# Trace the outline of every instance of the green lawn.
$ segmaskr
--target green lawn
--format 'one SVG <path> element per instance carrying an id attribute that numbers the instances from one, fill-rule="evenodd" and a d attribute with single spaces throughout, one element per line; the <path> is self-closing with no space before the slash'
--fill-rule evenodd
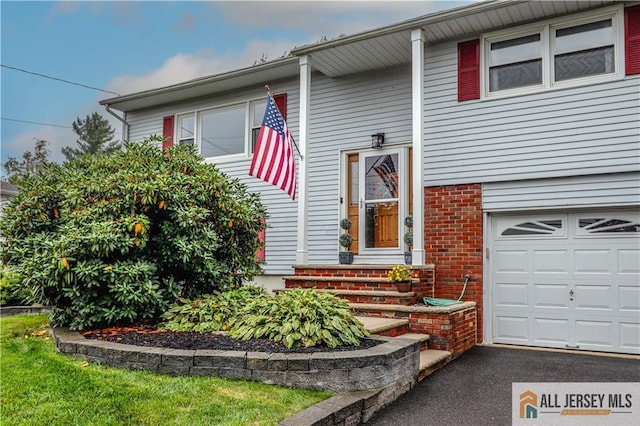
<path id="1" fill-rule="evenodd" d="M 263 425 L 273 425 L 295 413 L 330 396 L 327 392 L 295 390 L 253 382 L 205 377 L 172 377 L 148 372 L 124 370 L 87 363 L 81 359 L 58 354 L 48 334 L 47 316 L 40 315 L 0 318 L 0 422 L 1 426 L 20 425 Z"/>

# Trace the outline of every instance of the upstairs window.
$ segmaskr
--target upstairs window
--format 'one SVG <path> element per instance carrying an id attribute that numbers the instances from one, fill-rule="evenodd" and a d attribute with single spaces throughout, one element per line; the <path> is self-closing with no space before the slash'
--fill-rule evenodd
<path id="1" fill-rule="evenodd" d="M 541 34 L 537 33 L 520 37 L 489 43 L 489 91 L 493 92 L 521 87 L 542 85 L 542 49 Z"/>
<path id="2" fill-rule="evenodd" d="M 554 62 L 554 82 L 562 81 L 595 75 L 615 73 L 615 38 L 611 18 L 570 27 L 553 29 L 555 43 Z"/>
<path id="3" fill-rule="evenodd" d="M 622 50 L 624 46 L 623 23 L 623 7 L 621 5 L 602 10 L 548 21 L 485 35 L 481 44 L 484 67 L 483 72 L 483 97 L 498 97 L 518 93 L 527 93 L 562 86 L 573 86 L 596 81 L 605 81 L 623 76 L 623 59 Z"/>
<path id="4" fill-rule="evenodd" d="M 169 131 L 174 129 L 173 122 L 173 116 L 166 117 L 163 132 L 166 138 L 171 133 L 171 140 L 175 139 L 176 143 L 195 146 L 198 153 L 204 158 L 229 159 L 236 159 L 245 158 L 253 153 L 266 108 L 266 100 L 261 99 L 253 101 L 175 115 L 175 134 Z M 274 95 L 276 102 L 280 102 L 283 115 L 286 114 L 286 94 Z"/>

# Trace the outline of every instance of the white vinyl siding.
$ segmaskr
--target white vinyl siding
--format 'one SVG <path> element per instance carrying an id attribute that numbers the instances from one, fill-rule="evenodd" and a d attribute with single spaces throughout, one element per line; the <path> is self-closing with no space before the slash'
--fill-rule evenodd
<path id="1" fill-rule="evenodd" d="M 588 207 L 623 206 L 640 206 L 640 173 L 623 173 L 611 175 L 599 175 L 581 176 L 557 179 L 546 179 L 492 183 L 484 184 L 482 188 L 482 195 L 483 211 L 509 211 L 523 209 L 567 208 Z"/>
<path id="2" fill-rule="evenodd" d="M 260 193 L 262 202 L 268 210 L 266 237 L 266 263 L 264 270 L 266 274 L 292 274 L 291 266 L 295 263 L 297 232 L 297 203 L 292 201 L 288 195 L 274 186 L 248 175 L 251 159 L 249 155 L 244 158 L 216 163 L 218 168 L 230 176 L 238 178 L 247 185 L 250 191 Z M 187 113 L 192 113 L 197 110 L 203 110 L 250 100 L 266 100 L 266 94 L 262 86 L 251 90 L 237 91 L 232 94 L 209 97 L 183 103 L 127 113 L 127 119 L 130 124 L 129 141 L 140 141 L 152 134 L 162 135 L 162 117 L 169 115 Z M 284 83 L 271 82 L 271 86 L 275 93 L 288 93 L 287 109 L 287 123 L 294 137 L 298 138 L 299 96 L 299 86 L 297 80 Z M 214 158 L 207 162 L 215 162 Z"/>
<path id="3" fill-rule="evenodd" d="M 381 132 L 385 133 L 384 147 L 411 144 L 411 90 L 410 67 L 406 65 L 377 73 L 365 73 L 332 79 L 317 73 L 312 74 L 309 153 L 309 234 L 308 239 L 309 263 L 338 264 L 338 248 L 341 174 L 340 165 L 341 151 L 348 150 L 371 149 L 371 134 Z"/>
<path id="4" fill-rule="evenodd" d="M 637 120 L 640 115 L 640 76 L 629 76 L 621 80 L 498 99 L 462 102 L 457 102 L 457 43 L 445 43 L 425 49 L 425 149 L 424 162 L 425 186 L 471 183 L 498 182 L 529 179 L 638 171 L 640 152 L 640 127 Z"/>

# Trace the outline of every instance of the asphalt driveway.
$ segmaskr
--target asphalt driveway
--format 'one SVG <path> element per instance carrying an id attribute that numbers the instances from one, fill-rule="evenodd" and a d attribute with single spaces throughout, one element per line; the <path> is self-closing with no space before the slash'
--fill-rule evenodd
<path id="1" fill-rule="evenodd" d="M 573 353 L 560 353 L 530 350 L 478 346 L 470 350 L 448 365 L 425 379 L 410 391 L 371 419 L 368 425 L 418 426 L 425 425 L 461 426 L 506 425 L 511 425 L 511 391 L 513 382 L 640 382 L 640 361 L 636 359 L 626 359 Z"/>

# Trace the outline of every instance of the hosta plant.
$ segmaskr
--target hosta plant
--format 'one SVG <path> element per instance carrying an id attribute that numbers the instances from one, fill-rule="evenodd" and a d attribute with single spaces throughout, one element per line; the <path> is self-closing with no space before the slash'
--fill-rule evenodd
<path id="1" fill-rule="evenodd" d="M 245 285 L 236 289 L 211 295 L 206 295 L 195 300 L 179 299 L 163 316 L 164 321 L 159 328 L 172 331 L 189 332 L 204 332 L 224 331 L 228 329 L 231 320 L 236 317 L 241 309 L 256 298 L 267 297 L 267 293 L 263 288 L 250 285 Z"/>
<path id="2" fill-rule="evenodd" d="M 152 137 L 142 143 L 125 143 L 125 150 L 103 155 L 88 155 L 61 165 L 51 165 L 16 182 L 21 189 L 4 210 L 0 231 L 5 243 L 1 245 L 1 260 L 20 271 L 24 278 L 21 283 L 35 302 L 55 307 L 52 323 L 78 329 L 158 318 L 179 297 L 193 298 L 236 287 L 261 271 L 255 255 L 261 244 L 258 235 L 265 226 L 262 220 L 267 214 L 257 195 L 250 193 L 238 179 L 230 178 L 211 164 L 206 164 L 192 147 L 181 145 L 162 151 L 153 145 L 162 138 Z"/>
<path id="3" fill-rule="evenodd" d="M 293 289 L 278 294 L 274 297 L 270 297 L 255 299 L 247 305 L 233 321 L 228 336 L 247 340 L 254 338 L 266 338 L 282 343 L 288 348 L 303 346 L 308 347 L 324 344 L 331 348 L 343 345 L 359 345 L 361 340 L 370 334 L 359 321 L 353 317 L 346 301 L 328 293 L 318 291 L 314 289 Z"/>

